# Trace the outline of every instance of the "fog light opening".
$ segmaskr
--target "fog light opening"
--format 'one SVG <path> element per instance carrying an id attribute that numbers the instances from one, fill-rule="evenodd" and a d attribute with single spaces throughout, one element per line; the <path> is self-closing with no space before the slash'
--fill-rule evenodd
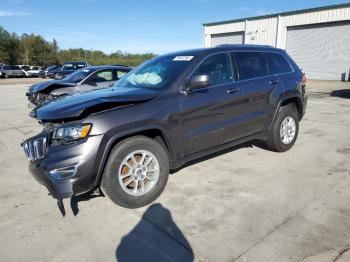
<path id="1" fill-rule="evenodd" d="M 61 168 L 57 169 L 54 169 L 50 171 L 49 172 L 50 176 L 54 178 L 55 179 L 64 179 L 69 178 L 76 175 L 77 167 L 75 166 L 70 166 L 68 167 Z"/>

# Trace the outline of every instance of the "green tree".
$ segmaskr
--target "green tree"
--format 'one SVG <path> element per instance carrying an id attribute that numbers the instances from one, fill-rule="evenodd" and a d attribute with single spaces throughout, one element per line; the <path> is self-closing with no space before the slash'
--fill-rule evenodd
<path id="1" fill-rule="evenodd" d="M 17 62 L 18 52 L 18 47 L 19 41 L 18 36 L 14 33 L 11 34 L 2 27 L 0 25 L 0 63 L 13 64 Z"/>
<path id="2" fill-rule="evenodd" d="M 135 66 L 155 56 L 153 53 L 141 54 L 132 54 L 118 51 L 108 54 L 98 50 L 87 50 L 80 48 L 60 50 L 57 42 L 54 38 L 52 42 L 45 40 L 42 36 L 33 34 L 24 34 L 20 37 L 14 33 L 10 33 L 0 26 L 0 63 L 13 64 L 22 64 L 46 66 L 50 64 L 64 63 L 66 61 L 86 61 L 93 65 L 114 64 L 122 64 Z"/>

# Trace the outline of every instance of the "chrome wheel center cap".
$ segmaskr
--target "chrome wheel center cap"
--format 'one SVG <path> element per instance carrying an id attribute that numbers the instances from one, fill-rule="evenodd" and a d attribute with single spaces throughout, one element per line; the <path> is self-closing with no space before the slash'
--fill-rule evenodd
<path id="1" fill-rule="evenodd" d="M 133 170 L 134 175 L 134 179 L 138 180 L 143 178 L 143 170 L 141 168 L 137 168 Z"/>

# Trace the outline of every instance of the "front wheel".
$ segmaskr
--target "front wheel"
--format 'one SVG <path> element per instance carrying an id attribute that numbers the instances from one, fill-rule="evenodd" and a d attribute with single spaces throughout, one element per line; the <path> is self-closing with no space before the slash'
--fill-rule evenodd
<path id="1" fill-rule="evenodd" d="M 122 141 L 115 146 L 112 151 L 105 167 L 101 183 L 102 192 L 110 198 L 114 203 L 127 208 L 136 208 L 144 206 L 154 201 L 161 194 L 165 187 L 168 179 L 169 167 L 169 162 L 167 153 L 163 146 L 156 141 L 147 137 L 141 136 L 135 136 Z"/>
<path id="2" fill-rule="evenodd" d="M 268 137 L 266 143 L 268 148 L 273 151 L 280 152 L 284 152 L 290 149 L 294 144 L 297 138 L 299 129 L 299 119 L 298 114 L 296 108 L 294 104 L 287 104 L 287 105 L 280 107 L 275 120 L 269 132 Z"/>

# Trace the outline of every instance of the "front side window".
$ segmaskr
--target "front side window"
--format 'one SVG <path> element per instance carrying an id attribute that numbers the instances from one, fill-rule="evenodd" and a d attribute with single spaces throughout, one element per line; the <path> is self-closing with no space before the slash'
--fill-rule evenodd
<path id="1" fill-rule="evenodd" d="M 70 81 L 71 82 L 77 83 L 81 81 L 95 70 L 89 69 L 81 69 L 76 71 L 71 74 L 70 74 L 63 79 Z"/>
<path id="2" fill-rule="evenodd" d="M 292 69 L 290 65 L 287 61 L 281 54 L 273 53 L 265 53 L 264 55 L 266 58 L 268 62 L 270 74 L 276 74 L 292 72 Z"/>
<path id="3" fill-rule="evenodd" d="M 102 70 L 104 71 L 100 71 L 92 75 L 88 80 L 89 82 L 100 83 L 100 82 L 113 81 L 113 74 L 112 70 Z"/>
<path id="4" fill-rule="evenodd" d="M 119 79 L 127 73 L 126 71 L 122 71 L 118 70 L 116 71 L 117 79 Z"/>
<path id="5" fill-rule="evenodd" d="M 172 83 L 172 82 L 189 64 L 193 58 L 193 56 L 180 56 L 168 55 L 166 56 L 160 56 L 153 59 L 149 60 L 131 71 L 115 83 L 114 87 L 133 88 L 144 88 L 159 89 L 163 88 Z"/>
<path id="6" fill-rule="evenodd" d="M 219 53 L 221 54 L 210 55 L 207 59 L 203 61 L 195 71 L 192 75 L 209 75 L 211 78 L 213 86 L 214 85 L 216 85 L 228 83 L 233 81 L 233 76 L 231 64 L 228 54 L 224 53 Z"/>
<path id="7" fill-rule="evenodd" d="M 237 54 L 236 52 L 236 57 L 239 69 L 239 78 L 240 80 L 244 80 L 253 78 L 262 77 L 268 75 L 268 71 L 267 66 L 265 60 L 261 54 L 257 52 L 238 52 Z"/>

